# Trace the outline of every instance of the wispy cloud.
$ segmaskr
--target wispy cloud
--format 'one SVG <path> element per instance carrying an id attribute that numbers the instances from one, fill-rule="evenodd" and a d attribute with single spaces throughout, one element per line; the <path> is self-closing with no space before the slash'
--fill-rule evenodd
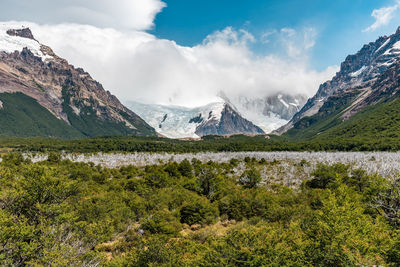
<path id="1" fill-rule="evenodd" d="M 287 55 L 293 58 L 304 57 L 308 56 L 308 52 L 315 46 L 317 36 L 317 32 L 313 27 L 308 27 L 300 30 L 296 30 L 291 28 L 282 28 L 280 31 L 280 40 L 286 50 Z"/>
<path id="2" fill-rule="evenodd" d="M 395 13 L 400 7 L 400 0 L 397 0 L 395 4 L 394 5 L 385 7 L 378 9 L 373 10 L 371 16 L 375 18 L 375 22 L 370 26 L 363 30 L 363 32 L 369 32 L 374 31 L 379 28 L 383 26 L 388 25 L 395 15 Z"/>
<path id="3" fill-rule="evenodd" d="M 260 40 L 263 44 L 267 44 L 271 42 L 271 36 L 272 36 L 277 33 L 277 30 L 272 30 L 270 31 L 264 32 L 261 36 Z"/>
<path id="4" fill-rule="evenodd" d="M 5 8 L 0 8 L 0 17 L 4 20 L 26 20 L 44 24 L 76 23 L 92 25 L 100 28 L 109 27 L 118 29 L 145 30 L 151 29 L 154 25 L 154 20 L 156 16 L 167 4 L 161 0 L 61 0 L 34 0 L 0 0 L 1 6 Z"/>

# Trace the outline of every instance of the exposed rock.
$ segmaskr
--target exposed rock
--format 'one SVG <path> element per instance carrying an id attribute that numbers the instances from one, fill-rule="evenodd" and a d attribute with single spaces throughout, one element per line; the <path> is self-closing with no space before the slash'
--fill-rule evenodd
<path id="1" fill-rule="evenodd" d="M 35 39 L 30 29 L 28 28 L 24 28 L 22 29 L 9 29 L 7 32 L 8 35 L 12 36 L 16 36 L 30 39 L 35 40 Z"/>
<path id="2" fill-rule="evenodd" d="M 219 119 L 212 119 L 205 122 L 199 125 L 196 130 L 196 134 L 199 136 L 212 135 L 222 135 L 245 134 L 264 134 L 264 131 L 259 127 L 255 125 L 251 122 L 244 118 L 235 110 L 228 104 L 225 104 L 224 108 Z"/>
<path id="3" fill-rule="evenodd" d="M 12 53 L 0 52 L 0 93 L 9 92 L 9 93 L 20 92 L 29 96 L 37 100 L 39 104 L 45 107 L 58 118 L 63 120 L 70 124 L 72 114 L 80 116 L 82 110 L 85 110 L 87 116 L 93 116 L 91 120 L 98 120 L 106 122 L 125 125 L 127 129 L 123 131 L 127 134 L 142 135 L 155 135 L 155 131 L 138 116 L 120 103 L 118 99 L 105 89 L 86 72 L 80 68 L 76 68 L 63 59 L 55 55 L 51 48 L 41 45 L 41 51 L 46 56 L 46 60 L 33 54 L 27 47 L 20 51 L 16 51 Z M 33 35 L 29 29 L 23 29 L 21 30 L 10 30 L 6 33 L 10 35 L 33 39 Z"/>
<path id="4" fill-rule="evenodd" d="M 363 47 L 357 54 L 348 56 L 342 64 L 340 70 L 333 79 L 321 85 L 315 96 L 308 100 L 306 104 L 293 118 L 288 124 L 279 129 L 274 133 L 281 134 L 292 128 L 294 124 L 304 117 L 311 116 L 317 113 L 330 96 L 336 95 L 356 87 L 362 94 L 360 97 L 366 98 L 363 101 L 357 98 L 358 103 L 352 107 L 351 112 L 347 112 L 345 116 L 347 119 L 357 113 L 361 108 L 369 103 L 374 103 L 373 98 L 378 98 L 377 94 L 382 94 L 381 90 L 374 92 L 379 87 L 383 85 L 381 81 L 378 87 L 376 81 L 384 77 L 388 78 L 392 72 L 386 73 L 390 69 L 395 68 L 400 57 L 400 26 L 394 35 L 381 37 L 375 41 L 363 46 Z M 366 96 L 364 92 L 368 92 L 373 84 L 371 95 Z"/>

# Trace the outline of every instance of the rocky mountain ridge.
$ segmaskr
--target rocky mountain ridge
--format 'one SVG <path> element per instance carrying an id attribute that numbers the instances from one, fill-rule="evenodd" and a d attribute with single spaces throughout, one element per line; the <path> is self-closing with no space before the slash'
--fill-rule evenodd
<path id="1" fill-rule="evenodd" d="M 281 134 L 292 128 L 303 118 L 312 116 L 318 113 L 330 97 L 336 97 L 346 93 L 352 90 L 358 90 L 351 105 L 342 117 L 345 120 L 349 119 L 365 107 L 369 105 L 373 104 L 382 99 L 378 96 L 386 86 L 381 79 L 387 79 L 396 68 L 400 57 L 400 26 L 393 35 L 380 37 L 374 42 L 364 45 L 360 51 L 353 55 L 348 56 L 342 64 L 340 70 L 333 79 L 321 85 L 314 97 L 310 98 L 302 109 L 292 118 L 290 122 L 276 131 L 277 134 Z"/>
<path id="2" fill-rule="evenodd" d="M 50 47 L 45 46 L 36 41 L 32 33 L 28 28 L 18 29 L 8 29 L 3 25 L 0 29 L 0 93 L 21 93 L 34 99 L 56 117 L 82 133 L 82 136 L 113 135 L 155 135 L 155 131 L 149 125 L 133 112 L 120 103 L 118 99 L 105 89 L 86 72 L 80 68 L 76 68 L 55 54 Z"/>

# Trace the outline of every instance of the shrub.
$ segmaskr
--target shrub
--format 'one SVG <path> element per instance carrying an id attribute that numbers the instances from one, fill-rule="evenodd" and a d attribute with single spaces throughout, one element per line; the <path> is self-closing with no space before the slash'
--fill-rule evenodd
<path id="1" fill-rule="evenodd" d="M 178 170 L 182 176 L 190 178 L 193 177 L 193 168 L 190 162 L 186 159 L 179 164 L 178 169 Z"/>
<path id="2" fill-rule="evenodd" d="M 53 163 L 59 163 L 61 160 L 61 155 L 62 154 L 53 152 L 49 154 L 48 157 L 47 161 Z"/>
<path id="3" fill-rule="evenodd" d="M 324 188 L 335 186 L 338 180 L 348 180 L 348 174 L 350 166 L 339 163 L 331 166 L 321 164 L 317 164 L 317 169 L 313 172 L 314 178 L 306 182 L 306 185 L 311 188 L 315 188 L 326 189 Z"/>
<path id="4" fill-rule="evenodd" d="M 181 223 L 185 223 L 191 225 L 195 224 L 199 224 L 203 225 L 213 223 L 217 219 L 218 215 L 218 211 L 208 200 L 204 199 L 199 199 L 192 202 L 183 205 L 180 211 Z"/>
<path id="5" fill-rule="evenodd" d="M 246 188 L 254 188 L 258 186 L 258 185 L 261 181 L 262 180 L 261 175 L 259 171 L 253 168 L 250 169 L 245 171 L 241 176 L 239 180 L 240 184 L 241 184 Z"/>
<path id="6" fill-rule="evenodd" d="M 148 231 L 153 234 L 161 234 L 174 235 L 178 233 L 181 228 L 181 225 L 178 220 L 170 211 L 166 210 L 160 210 L 162 211 L 157 211 L 153 214 L 151 214 L 147 219 L 146 218 L 142 224 L 143 229 Z"/>

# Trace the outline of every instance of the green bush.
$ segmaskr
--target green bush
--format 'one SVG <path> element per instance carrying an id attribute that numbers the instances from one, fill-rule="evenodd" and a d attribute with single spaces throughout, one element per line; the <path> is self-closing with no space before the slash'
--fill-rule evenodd
<path id="1" fill-rule="evenodd" d="M 239 180 L 240 183 L 246 188 L 254 188 L 258 186 L 262 179 L 261 175 L 259 171 L 253 168 L 250 169 L 245 171 L 241 176 Z"/>
<path id="2" fill-rule="evenodd" d="M 309 181 L 305 184 L 311 188 L 317 188 L 324 189 L 330 187 L 335 186 L 338 180 L 340 179 L 344 180 L 348 180 L 349 170 L 350 166 L 339 163 L 331 166 L 321 164 L 317 164 L 317 169 L 313 172 L 314 178 Z"/>
<path id="3" fill-rule="evenodd" d="M 218 209 L 207 200 L 205 199 L 197 199 L 183 205 L 180 210 L 180 222 L 185 223 L 189 225 L 199 224 L 201 225 L 210 224 L 216 221 L 219 215 L 218 213 Z"/>
<path id="4" fill-rule="evenodd" d="M 186 159 L 179 164 L 178 169 L 178 170 L 182 176 L 190 178 L 193 177 L 193 168 L 190 162 Z"/>
<path id="5" fill-rule="evenodd" d="M 143 221 L 142 226 L 143 229 L 148 231 L 153 234 L 161 234 L 174 235 L 178 233 L 178 232 L 181 228 L 181 224 L 180 224 L 178 219 L 169 211 L 165 210 L 161 210 L 151 214 Z"/>

